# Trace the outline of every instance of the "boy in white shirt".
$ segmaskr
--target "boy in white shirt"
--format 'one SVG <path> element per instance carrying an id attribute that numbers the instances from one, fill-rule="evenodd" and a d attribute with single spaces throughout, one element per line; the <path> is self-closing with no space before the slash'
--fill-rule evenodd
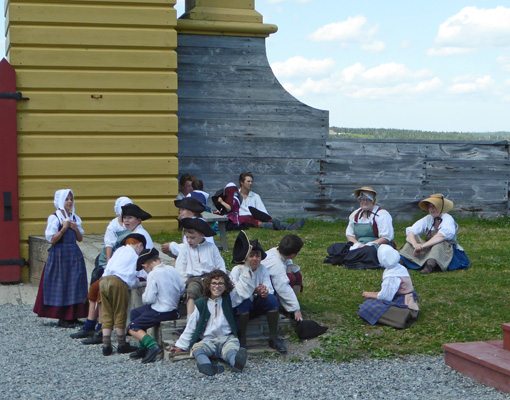
<path id="1" fill-rule="evenodd" d="M 129 353 L 138 349 L 130 345 L 125 339 L 129 293 L 128 289 L 139 285 L 139 281 L 136 275 L 136 268 L 138 256 L 144 249 L 146 242 L 145 238 L 142 234 L 136 233 L 132 233 L 123 240 L 123 246 L 118 249 L 113 255 L 106 266 L 105 270 L 99 284 L 99 288 L 102 310 L 103 355 L 108 356 L 112 354 L 111 335 L 114 326 L 117 336 L 119 353 Z"/>
<path id="2" fill-rule="evenodd" d="M 206 241 L 205 237 L 213 236 L 216 234 L 205 221 L 199 218 L 185 218 L 181 220 L 186 238 L 186 242 L 180 251 L 176 261 L 175 268 L 179 273 L 183 282 L 185 282 L 187 295 L 187 314 L 189 318 L 195 308 L 195 301 L 203 295 L 203 287 L 202 282 L 206 274 L 216 269 L 226 272 L 225 263 L 216 245 Z"/>
<path id="3" fill-rule="evenodd" d="M 266 315 L 269 328 L 269 346 L 281 353 L 286 353 L 287 351 L 282 339 L 278 337 L 279 309 L 279 302 L 275 295 L 268 270 L 260 262 L 266 258 L 266 254 L 257 240 L 249 241 L 244 231 L 241 231 L 237 237 L 233 252 L 234 256 L 233 263 L 244 263 L 236 266 L 232 269 L 230 276 L 237 292 L 241 294 L 245 292 L 249 292 L 249 297 L 244 300 L 239 306 L 235 308 L 236 314 L 239 324 L 239 339 L 241 346 L 246 347 L 246 334 L 249 320 L 257 317 L 261 315 Z M 245 270 L 247 270 L 251 279 L 248 283 L 245 278 Z"/>
<path id="4" fill-rule="evenodd" d="M 191 349 L 193 357 L 197 360 L 198 371 L 206 375 L 211 376 L 224 371 L 223 365 L 212 365 L 210 357 L 221 358 L 229 364 L 234 372 L 241 372 L 245 365 L 247 357 L 246 349 L 240 347 L 237 337 L 237 331 L 230 293 L 234 288 L 226 272 L 215 269 L 204 278 L 204 297 L 197 300 L 195 309 L 188 320 L 185 330 L 170 351 L 175 354 Z"/>
<path id="5" fill-rule="evenodd" d="M 292 260 L 297 256 L 303 245 L 302 239 L 295 235 L 286 235 L 280 242 L 279 246 L 271 249 L 267 252 L 267 256 L 264 261 L 264 265 L 268 270 L 271 277 L 271 281 L 281 303 L 285 310 L 293 315 L 294 319 L 298 322 L 302 320 L 302 316 L 299 303 L 296 294 L 298 288 L 291 287 L 288 272 L 292 273 L 292 269 L 299 266 L 293 264 Z"/>
<path id="6" fill-rule="evenodd" d="M 144 269 L 148 275 L 146 289 L 142 296 L 142 300 L 145 305 L 130 311 L 130 323 L 128 327 L 128 333 L 140 341 L 139 349 L 134 353 L 129 356 L 134 359 L 142 358 L 142 364 L 151 362 L 163 354 L 163 350 L 153 338 L 147 334 L 147 330 L 163 321 L 174 320 L 179 319 L 178 306 L 180 298 L 184 293 L 185 288 L 178 273 L 173 267 L 163 264 L 158 251 L 153 248 L 140 254 L 137 263 L 137 270 Z"/>

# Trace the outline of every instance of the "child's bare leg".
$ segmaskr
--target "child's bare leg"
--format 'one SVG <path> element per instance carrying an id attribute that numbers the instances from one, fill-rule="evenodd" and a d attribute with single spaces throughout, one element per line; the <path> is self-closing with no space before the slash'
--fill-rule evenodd
<path id="1" fill-rule="evenodd" d="M 294 288 L 293 289 L 296 295 L 297 296 L 300 292 L 301 290 L 301 286 L 296 285 L 292 287 Z"/>

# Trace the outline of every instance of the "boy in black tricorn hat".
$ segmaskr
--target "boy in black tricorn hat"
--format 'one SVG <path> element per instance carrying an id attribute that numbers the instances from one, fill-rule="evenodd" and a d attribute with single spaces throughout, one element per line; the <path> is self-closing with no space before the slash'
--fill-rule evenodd
<path id="1" fill-rule="evenodd" d="M 204 237 L 210 237 L 216 234 L 205 221 L 199 218 L 182 218 L 182 224 L 186 241 L 177 258 L 175 266 L 186 286 L 187 298 L 187 315 L 190 316 L 195 307 L 194 301 L 202 296 L 203 290 L 202 282 L 205 275 L 217 268 L 226 273 L 225 263 L 216 245 L 206 241 Z"/>
<path id="2" fill-rule="evenodd" d="M 148 363 L 153 361 L 164 352 L 158 344 L 146 331 L 150 328 L 164 321 L 179 319 L 179 314 L 177 310 L 180 298 L 184 294 L 185 288 L 178 273 L 173 267 L 163 264 L 158 251 L 154 249 L 144 251 L 139 257 L 137 263 L 137 270 L 144 269 L 148 275 L 146 288 L 141 300 L 145 305 L 131 310 L 130 315 L 130 323 L 128 327 L 128 333 L 140 341 L 139 348 L 136 353 L 131 354 L 130 358 L 135 359 L 142 358 L 142 363 Z"/>
<path id="3" fill-rule="evenodd" d="M 177 209 L 178 207 L 178 220 L 180 221 L 184 218 L 191 218 L 200 217 L 202 212 L 206 210 L 204 205 L 196 199 L 191 197 L 186 197 L 180 200 L 174 200 L 174 204 Z M 186 240 L 185 235 L 183 238 L 183 243 L 171 242 L 166 243 L 162 244 L 161 248 L 162 252 L 169 256 L 173 258 L 177 258 Z M 215 240 L 211 238 L 213 244 Z"/>
<path id="4" fill-rule="evenodd" d="M 125 339 L 129 293 L 128 289 L 139 285 L 139 281 L 136 275 L 136 267 L 139 254 L 143 252 L 146 242 L 144 235 L 137 233 L 131 233 L 122 242 L 123 246 L 117 250 L 107 264 L 101 280 L 99 282 L 99 289 L 102 308 L 103 355 L 108 356 L 112 354 L 111 335 L 114 326 L 117 336 L 119 353 L 129 353 L 138 349 L 130 345 Z"/>
<path id="5" fill-rule="evenodd" d="M 260 262 L 266 258 L 266 254 L 263 249 L 258 240 L 249 241 L 247 236 L 244 231 L 241 231 L 236 240 L 233 251 L 233 263 L 242 264 L 234 267 L 231 272 L 230 277 L 236 289 L 239 294 L 248 293 L 248 297 L 235 309 L 239 325 L 239 339 L 242 347 L 246 346 L 246 333 L 249 320 L 257 317 L 261 315 L 266 315 L 269 328 L 269 346 L 281 353 L 286 353 L 287 350 L 282 339 L 278 337 L 279 309 L 279 303 L 273 288 L 268 270 Z M 246 280 L 246 276 L 251 276 L 250 280 Z M 246 270 L 249 270 L 249 275 L 245 274 Z"/>
<path id="6" fill-rule="evenodd" d="M 122 220 L 125 228 L 129 230 L 133 233 L 137 233 L 141 234 L 145 237 L 146 241 L 146 249 L 151 249 L 154 247 L 153 242 L 150 235 L 144 228 L 141 223 L 146 220 L 152 218 L 152 215 L 145 211 L 135 204 L 128 204 L 122 207 Z"/>

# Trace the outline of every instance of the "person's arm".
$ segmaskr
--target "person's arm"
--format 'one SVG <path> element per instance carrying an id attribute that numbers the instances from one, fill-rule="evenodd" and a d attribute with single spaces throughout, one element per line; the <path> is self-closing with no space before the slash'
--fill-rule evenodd
<path id="1" fill-rule="evenodd" d="M 213 253 L 212 255 L 215 268 L 219 269 L 227 274 L 225 262 L 218 249 L 216 245 L 212 245 L 213 247 Z"/>
<path id="2" fill-rule="evenodd" d="M 231 206 L 220 197 L 218 197 L 218 202 L 229 212 L 231 212 L 232 208 Z"/>
<path id="3" fill-rule="evenodd" d="M 366 291 L 362 293 L 362 297 L 366 299 L 377 299 L 377 296 L 379 292 L 372 292 Z"/>
<path id="4" fill-rule="evenodd" d="M 250 298 L 255 290 L 255 282 L 251 273 L 250 272 L 250 267 L 245 265 L 238 265 L 233 268 L 231 272 L 229 277 L 232 282 L 234 286 L 233 290 L 230 294 L 232 305 L 233 307 L 237 307 L 240 304 L 246 299 Z"/>
<path id="5" fill-rule="evenodd" d="M 349 217 L 349 221 L 348 225 L 346 229 L 346 235 L 347 241 L 353 242 L 354 243 L 358 243 L 358 241 L 356 238 L 354 231 L 354 217 L 355 213 L 359 211 L 359 209 L 356 209 Z"/>
<path id="6" fill-rule="evenodd" d="M 111 247 L 106 247 L 105 249 L 106 257 L 106 261 L 107 263 L 110 259 L 113 253 L 113 248 Z"/>
<path id="7" fill-rule="evenodd" d="M 152 273 L 151 273 L 147 275 L 146 288 L 142 296 L 142 302 L 145 304 L 154 304 L 156 301 L 158 292 L 157 281 L 157 272 L 156 275 Z"/>
<path id="8" fill-rule="evenodd" d="M 402 282 L 399 277 L 389 277 L 384 279 L 381 285 L 381 291 L 377 295 L 377 299 L 382 300 L 388 301 L 392 301 L 394 297 L 398 291 Z"/>
<path id="9" fill-rule="evenodd" d="M 73 219 L 70 223 L 69 227 L 75 232 L 76 236 L 78 242 L 81 242 L 83 238 L 83 230 L 81 227 L 81 219 L 77 216 L 75 215 Z"/>
<path id="10" fill-rule="evenodd" d="M 177 353 L 188 350 L 190 346 L 191 340 L 195 331 L 197 327 L 200 315 L 197 307 L 196 306 L 188 321 L 186 325 L 185 329 L 179 338 L 176 342 L 175 345 L 170 348 L 170 353 Z"/>

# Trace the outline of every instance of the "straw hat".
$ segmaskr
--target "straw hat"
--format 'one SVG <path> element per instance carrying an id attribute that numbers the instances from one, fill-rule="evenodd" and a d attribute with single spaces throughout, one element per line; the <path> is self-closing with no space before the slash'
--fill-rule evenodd
<path id="1" fill-rule="evenodd" d="M 419 207 L 424 211 L 428 212 L 428 203 L 433 204 L 436 208 L 439 214 L 446 213 L 453 209 L 454 205 L 452 201 L 447 199 L 441 194 L 433 194 L 429 197 L 419 202 Z"/>
<path id="2" fill-rule="evenodd" d="M 377 198 L 377 193 L 373 188 L 369 187 L 363 187 L 359 188 L 354 191 L 354 195 L 357 201 L 361 192 L 369 192 L 373 193 L 374 201 L 373 199 L 373 204 L 376 204 Z"/>

